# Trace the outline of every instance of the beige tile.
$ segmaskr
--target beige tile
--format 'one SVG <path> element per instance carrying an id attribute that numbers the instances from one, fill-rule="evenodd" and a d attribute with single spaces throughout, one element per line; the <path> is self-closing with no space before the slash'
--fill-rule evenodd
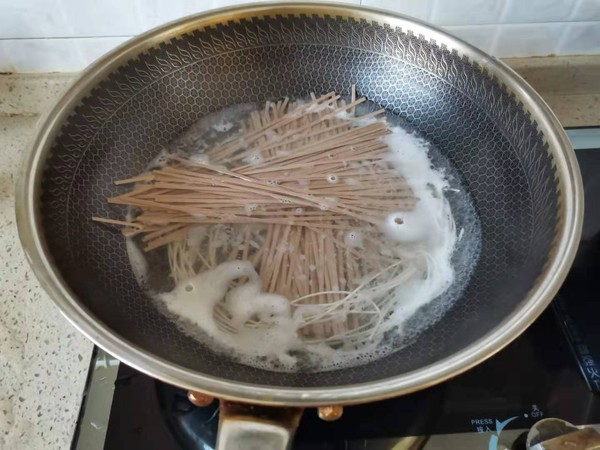
<path id="1" fill-rule="evenodd" d="M 38 116 L 4 116 L 0 117 L 0 244 L 3 260 L 0 270 L 0 407 L 7 414 L 0 414 L 0 449 L 61 450 L 70 448 L 89 366 L 92 344 L 67 322 L 37 281 L 26 260 L 19 242 L 15 217 L 14 184 L 18 177 L 24 148 L 29 144 Z"/>
<path id="2" fill-rule="evenodd" d="M 600 56 L 575 56 L 573 57 L 524 58 L 513 58 L 503 60 L 536 89 L 553 110 L 561 122 L 565 127 L 585 126 L 600 126 Z"/>
<path id="3" fill-rule="evenodd" d="M 13 74 L 0 76 L 0 115 L 33 115 L 45 112 L 55 104 L 59 97 L 67 88 L 77 76 L 76 74 Z"/>
<path id="4" fill-rule="evenodd" d="M 517 72 L 539 92 L 574 94 L 581 94 L 593 92 L 600 93 L 600 55 L 582 56 L 535 58 L 506 58 L 502 60 Z"/>
<path id="5" fill-rule="evenodd" d="M 584 94 L 562 95 L 542 94 L 543 97 L 554 112 L 564 127 L 598 126 L 600 123 L 600 94 Z"/>

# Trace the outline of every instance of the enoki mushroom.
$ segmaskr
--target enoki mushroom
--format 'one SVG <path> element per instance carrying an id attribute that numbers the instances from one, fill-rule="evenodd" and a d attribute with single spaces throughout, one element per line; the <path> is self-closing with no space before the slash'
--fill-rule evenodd
<path id="1" fill-rule="evenodd" d="M 240 133 L 200 155 L 169 154 L 165 166 L 115 183 L 133 186 L 129 192 L 107 199 L 111 203 L 129 206 L 135 211 L 130 221 L 94 217 L 94 220 L 120 226 L 125 237 L 139 236 L 146 252 L 168 245 L 169 266 L 175 282 L 180 283 L 227 261 L 242 260 L 251 262 L 259 275 L 263 291 L 289 298 L 298 335 L 305 343 L 356 344 L 373 338 L 382 323 L 395 307 L 394 290 L 424 273 L 426 260 L 402 251 L 402 244 L 386 237 L 380 227 L 391 212 L 412 211 L 417 203 L 412 189 L 389 161 L 390 150 L 383 138 L 391 132 L 382 116 L 383 109 L 356 118 L 355 109 L 366 100 L 353 98 L 347 103 L 333 92 L 303 103 L 295 103 L 286 99 L 266 103 L 264 109 L 250 113 Z M 221 330 L 234 334 L 239 332 L 223 300 L 214 308 L 214 317 Z M 269 327 L 259 317 L 252 317 L 242 326 L 252 328 Z M 231 282 L 232 288 L 246 280 L 241 279 Z"/>

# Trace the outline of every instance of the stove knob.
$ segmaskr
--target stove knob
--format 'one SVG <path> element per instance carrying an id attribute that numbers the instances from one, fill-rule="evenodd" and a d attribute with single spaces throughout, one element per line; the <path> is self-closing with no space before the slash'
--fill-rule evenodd
<path id="1" fill-rule="evenodd" d="M 339 405 L 334 405 L 332 406 L 324 406 L 318 408 L 318 414 L 319 418 L 325 421 L 335 421 L 342 417 L 343 411 L 343 407 Z"/>
<path id="2" fill-rule="evenodd" d="M 189 390 L 187 395 L 190 402 L 194 405 L 198 407 L 203 407 L 208 406 L 214 401 L 214 397 L 197 391 L 193 391 Z"/>

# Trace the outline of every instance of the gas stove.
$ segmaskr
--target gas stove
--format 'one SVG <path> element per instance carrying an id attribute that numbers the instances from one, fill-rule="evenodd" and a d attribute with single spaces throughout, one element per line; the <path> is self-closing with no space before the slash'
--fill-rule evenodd
<path id="1" fill-rule="evenodd" d="M 559 417 L 573 424 L 594 426 L 600 431 L 600 327 L 596 326 L 600 312 L 600 203 L 600 149 L 600 128 L 566 130 L 574 145 L 582 172 L 586 199 L 583 235 L 577 258 L 566 282 L 550 308 L 521 336 L 498 354 L 466 373 L 439 385 L 413 394 L 389 400 L 345 408 L 342 418 L 335 422 L 323 422 L 317 416 L 316 410 L 307 409 L 298 430 L 292 449 L 341 450 L 459 449 L 524 450 L 527 430 L 543 417 Z M 165 384 L 138 372 L 97 349 L 92 362 L 88 384 L 73 445 L 74 450 L 127 450 L 141 448 L 148 450 L 209 450 L 214 448 L 218 422 L 218 401 L 206 408 L 196 408 L 188 401 L 186 391 Z"/>

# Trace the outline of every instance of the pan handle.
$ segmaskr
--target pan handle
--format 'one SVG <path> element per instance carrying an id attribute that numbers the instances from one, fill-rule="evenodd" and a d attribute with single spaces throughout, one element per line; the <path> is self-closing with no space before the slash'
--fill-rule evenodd
<path id="1" fill-rule="evenodd" d="M 285 450 L 290 448 L 293 437 L 303 412 L 303 408 L 283 407 L 271 407 L 239 403 L 220 400 L 220 416 L 216 450 Z"/>

